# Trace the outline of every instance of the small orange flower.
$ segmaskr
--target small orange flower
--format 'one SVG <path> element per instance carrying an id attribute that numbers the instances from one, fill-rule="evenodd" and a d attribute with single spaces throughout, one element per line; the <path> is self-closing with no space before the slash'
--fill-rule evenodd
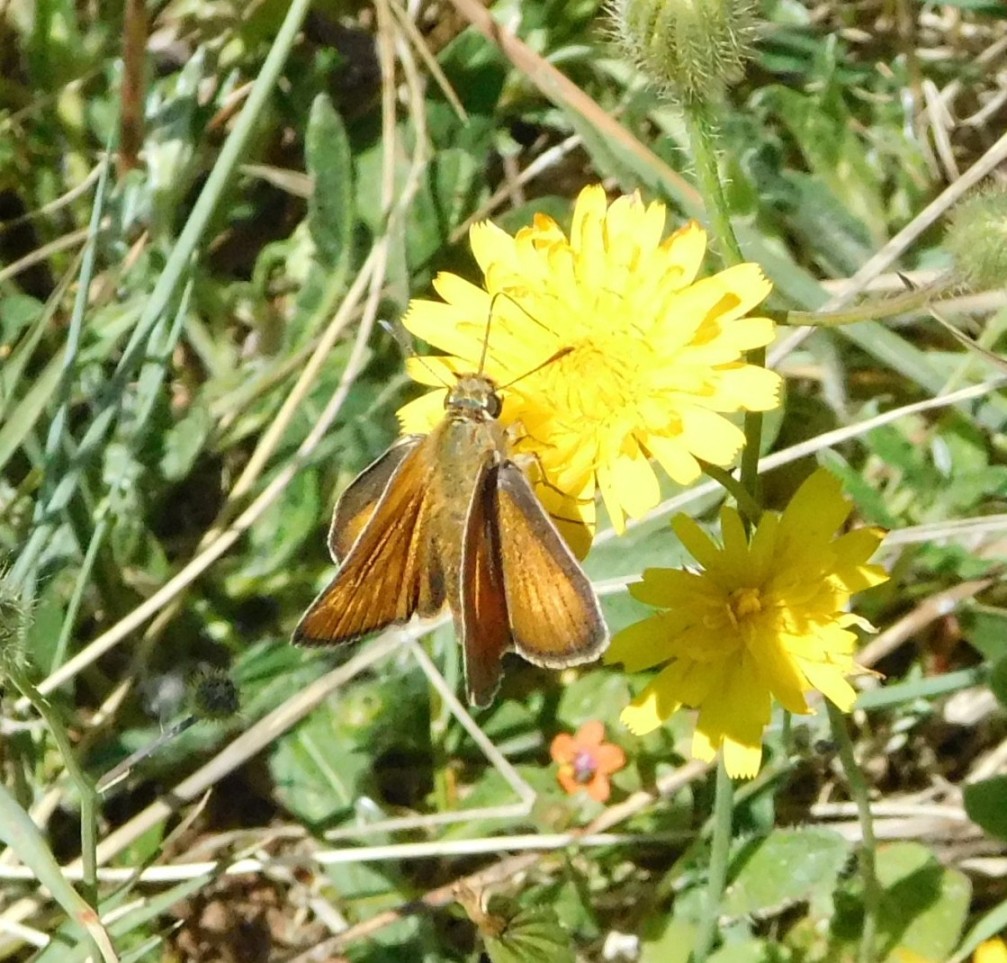
<path id="1" fill-rule="evenodd" d="M 593 799 L 601 802 L 607 801 L 610 793 L 609 775 L 623 768 L 626 762 L 624 751 L 616 745 L 604 742 L 605 728 L 602 722 L 593 720 L 582 725 L 575 735 L 560 733 L 553 740 L 550 749 L 551 758 L 558 764 L 557 779 L 563 789 L 571 795 L 584 788 Z"/>

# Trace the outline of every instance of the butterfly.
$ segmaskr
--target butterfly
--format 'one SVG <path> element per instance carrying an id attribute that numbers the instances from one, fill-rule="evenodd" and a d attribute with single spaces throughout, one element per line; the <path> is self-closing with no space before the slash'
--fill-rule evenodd
<path id="1" fill-rule="evenodd" d="M 445 416 L 429 434 L 405 436 L 354 479 L 335 506 L 328 538 L 330 552 L 341 568 L 304 614 L 293 633 L 295 644 L 340 646 L 387 627 L 406 623 L 415 615 L 427 619 L 449 607 L 463 652 L 466 692 L 471 705 L 488 706 L 500 685 L 503 654 L 512 650 L 533 664 L 555 669 L 590 661 L 602 654 L 609 637 L 596 594 L 583 570 L 535 495 L 531 483 L 510 455 L 506 431 L 499 419 L 503 402 L 495 382 L 483 373 L 459 374 L 445 397 Z"/>

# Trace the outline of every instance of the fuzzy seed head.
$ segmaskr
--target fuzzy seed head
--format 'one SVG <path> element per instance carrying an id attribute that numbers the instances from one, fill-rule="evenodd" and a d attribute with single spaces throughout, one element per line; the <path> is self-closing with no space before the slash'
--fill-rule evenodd
<path id="1" fill-rule="evenodd" d="M 955 207 L 951 214 L 946 240 L 947 247 L 954 259 L 956 269 L 968 286 L 977 291 L 1007 287 L 1007 187 L 998 185 L 972 194 Z"/>
<path id="2" fill-rule="evenodd" d="M 226 672 L 218 669 L 208 668 L 195 673 L 189 684 L 189 700 L 192 713 L 201 720 L 219 721 L 232 717 L 238 712 L 240 707 L 237 687 Z"/>
<path id="3" fill-rule="evenodd" d="M 707 102 L 719 97 L 727 87 L 741 78 L 747 61 L 751 58 L 756 26 L 755 3 L 751 0 L 611 0 L 611 12 L 620 42 L 642 72 L 656 85 L 686 103 Z"/>

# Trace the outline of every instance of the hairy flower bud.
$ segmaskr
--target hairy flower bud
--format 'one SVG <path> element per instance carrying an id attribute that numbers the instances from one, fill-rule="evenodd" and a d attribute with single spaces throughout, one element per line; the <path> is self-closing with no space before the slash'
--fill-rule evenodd
<path id="1" fill-rule="evenodd" d="M 963 281 L 976 290 L 1004 287 L 1007 283 L 1007 189 L 997 186 L 975 192 L 955 207 L 951 214 L 946 240 L 946 246 L 954 258 L 955 266 Z"/>
<path id="2" fill-rule="evenodd" d="M 612 14 L 620 41 L 645 75 L 656 84 L 686 102 L 708 101 L 720 96 L 724 88 L 740 78 L 751 55 L 755 29 L 755 3 L 751 0 L 612 0 Z"/>
<path id="3" fill-rule="evenodd" d="M 239 711 L 239 699 L 237 687 L 225 671 L 213 668 L 205 668 L 194 674 L 189 684 L 189 700 L 192 714 L 201 720 L 212 720 L 216 721 L 228 719 Z"/>
<path id="4" fill-rule="evenodd" d="M 24 647 L 24 637 L 32 619 L 30 608 L 25 605 L 19 593 L 9 580 L 6 570 L 0 569 L 0 682 L 4 676 L 24 669 L 29 662 Z"/>

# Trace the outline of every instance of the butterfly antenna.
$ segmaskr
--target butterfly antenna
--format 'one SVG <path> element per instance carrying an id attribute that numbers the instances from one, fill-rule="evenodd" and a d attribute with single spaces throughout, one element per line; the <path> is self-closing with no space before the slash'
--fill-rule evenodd
<path id="1" fill-rule="evenodd" d="M 397 343 L 404 356 L 415 359 L 419 363 L 440 383 L 446 388 L 451 388 L 450 384 L 446 383 L 438 372 L 422 357 L 418 355 L 407 338 L 404 329 L 400 324 L 396 324 L 380 318 L 377 322 Z"/>
<path id="2" fill-rule="evenodd" d="M 493 310 L 496 299 L 500 296 L 505 294 L 505 292 L 496 292 L 491 296 L 483 344 L 478 366 L 477 371 L 480 375 L 484 372 L 485 364 L 488 354 L 489 337 L 493 314 Z"/>
<path id="3" fill-rule="evenodd" d="M 565 346 L 539 364 L 532 368 L 506 384 L 500 386 L 500 391 L 512 386 L 518 382 L 526 378 L 567 355 L 573 351 L 573 346 Z"/>
<path id="4" fill-rule="evenodd" d="M 498 291 L 491 296 L 486 332 L 479 364 L 478 371 L 482 374 L 488 353 L 489 333 L 493 312 L 493 307 L 498 297 L 506 297 L 527 317 L 533 322 L 543 328 L 547 327 L 523 307 L 517 299 L 505 291 Z M 533 374 L 555 361 L 569 353 L 573 348 L 568 346 L 561 349 L 532 369 L 524 373 L 510 382 L 499 387 L 504 389 Z"/>

